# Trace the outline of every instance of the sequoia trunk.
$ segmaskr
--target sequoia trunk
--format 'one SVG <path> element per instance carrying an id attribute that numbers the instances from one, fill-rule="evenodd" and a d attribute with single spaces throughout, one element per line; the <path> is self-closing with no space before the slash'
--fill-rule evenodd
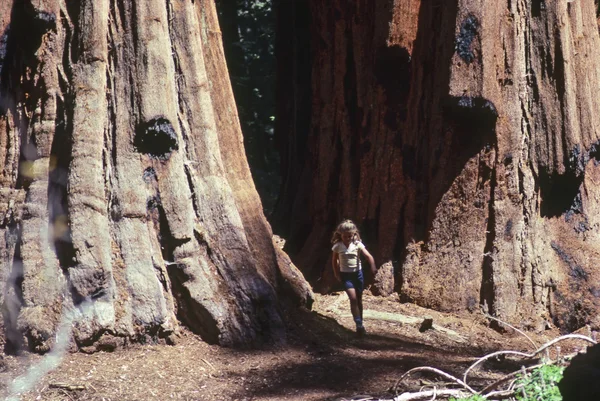
<path id="1" fill-rule="evenodd" d="M 79 346 L 171 336 L 181 320 L 208 341 L 228 345 L 267 339 L 279 341 L 284 335 L 279 301 L 284 298 L 303 303 L 310 299 L 310 290 L 289 262 L 274 246 L 244 155 L 242 139 L 222 49 L 221 37 L 213 1 L 115 0 L 23 0 L 0 4 L 0 27 L 4 32 L 0 46 L 1 89 L 0 128 L 2 239 L 0 243 L 5 324 L 9 345 L 20 346 L 24 337 L 30 349 L 48 350 L 63 313 L 75 316 L 74 338 Z"/>
<path id="2" fill-rule="evenodd" d="M 274 222 L 290 239 L 289 249 L 298 265 L 313 279 L 327 264 L 329 237 L 338 219 L 355 218 L 379 265 L 391 260 L 397 270 L 396 283 L 402 299 L 441 310 L 485 310 L 505 320 L 539 328 L 552 321 L 565 329 L 574 329 L 585 323 L 600 324 L 595 313 L 600 302 L 598 256 L 600 190 L 597 146 L 600 135 L 600 43 L 594 1 L 390 0 L 322 1 L 295 2 L 294 9 L 304 8 L 308 18 L 280 1 L 280 36 L 290 35 L 291 26 L 310 40 L 311 76 L 296 74 L 290 67 L 281 66 L 280 105 L 305 97 L 304 89 L 309 85 L 311 102 L 298 102 L 278 114 L 278 133 L 284 145 L 284 189 Z M 284 217 L 291 209 L 305 212 L 290 222 Z M 298 45 L 291 50 L 280 47 L 280 52 L 302 52 L 297 41 L 280 41 Z M 296 57 L 296 67 L 305 62 Z"/>

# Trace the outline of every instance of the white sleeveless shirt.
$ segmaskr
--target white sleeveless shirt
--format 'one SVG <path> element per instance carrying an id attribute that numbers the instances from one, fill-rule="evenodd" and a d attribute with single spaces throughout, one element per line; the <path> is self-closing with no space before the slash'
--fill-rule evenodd
<path id="1" fill-rule="evenodd" d="M 332 246 L 332 251 L 339 254 L 340 268 L 340 272 L 355 272 L 361 269 L 360 260 L 358 255 L 360 250 L 365 249 L 365 247 L 363 243 L 359 241 L 351 242 L 347 248 L 342 241 L 339 241 Z"/>

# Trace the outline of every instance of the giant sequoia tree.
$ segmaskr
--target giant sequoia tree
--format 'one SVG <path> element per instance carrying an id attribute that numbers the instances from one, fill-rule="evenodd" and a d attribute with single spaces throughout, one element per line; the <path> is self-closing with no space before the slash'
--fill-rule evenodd
<path id="1" fill-rule="evenodd" d="M 600 136 L 600 45 L 594 0 L 384 0 L 332 1 L 309 0 L 294 2 L 279 1 L 278 53 L 280 57 L 277 132 L 283 154 L 283 193 L 274 215 L 276 224 L 289 239 L 289 248 L 298 264 L 313 278 L 326 263 L 327 241 L 336 221 L 343 217 L 356 218 L 379 263 L 390 261 L 396 265 L 398 290 L 402 298 L 442 310 L 476 310 L 483 308 L 499 317 L 534 328 L 553 322 L 568 330 L 589 322 L 599 325 L 596 310 L 600 306 L 599 233 L 600 173 L 598 147 Z"/>
<path id="2" fill-rule="evenodd" d="M 182 321 L 208 341 L 224 344 L 245 343 L 260 339 L 281 340 L 283 331 L 280 299 L 305 300 L 310 292 L 284 255 L 274 247 L 246 162 L 238 120 L 222 50 L 220 32 L 212 0 L 17 0 L 0 3 L 0 70 L 0 161 L 0 217 L 4 327 L 9 346 L 20 346 L 24 340 L 31 349 L 48 350 L 63 311 L 76 314 L 74 337 L 79 346 L 119 341 L 169 337 Z"/>

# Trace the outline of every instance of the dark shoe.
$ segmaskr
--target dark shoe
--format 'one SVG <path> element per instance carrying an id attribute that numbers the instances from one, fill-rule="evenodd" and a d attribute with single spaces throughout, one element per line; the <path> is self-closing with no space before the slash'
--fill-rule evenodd
<path id="1" fill-rule="evenodd" d="M 366 336 L 366 330 L 362 325 L 361 327 L 357 327 L 356 332 L 358 337 L 362 337 Z"/>

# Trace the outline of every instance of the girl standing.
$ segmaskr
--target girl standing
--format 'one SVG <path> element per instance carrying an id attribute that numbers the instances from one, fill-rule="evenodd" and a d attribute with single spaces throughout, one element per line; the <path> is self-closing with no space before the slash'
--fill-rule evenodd
<path id="1" fill-rule="evenodd" d="M 364 254 L 369 264 L 374 277 L 376 273 L 376 268 L 374 259 L 361 241 L 357 227 L 351 220 L 344 220 L 337 227 L 334 233 L 331 241 L 333 245 L 332 263 L 334 274 L 337 280 L 342 281 L 350 302 L 351 311 L 356 325 L 356 331 L 359 336 L 365 335 L 366 331 L 363 324 L 363 312 L 362 295 L 364 288 L 364 279 L 360 262 L 360 253 Z"/>

